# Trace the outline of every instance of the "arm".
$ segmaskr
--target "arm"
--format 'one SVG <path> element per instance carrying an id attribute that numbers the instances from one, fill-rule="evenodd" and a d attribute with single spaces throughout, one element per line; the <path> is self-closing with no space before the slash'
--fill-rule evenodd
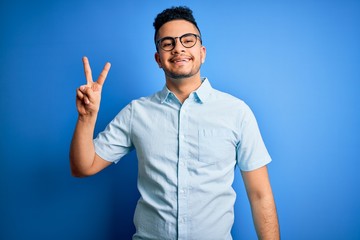
<path id="1" fill-rule="evenodd" d="M 259 239 L 274 240 L 280 239 L 280 232 L 275 203 L 268 175 L 267 167 L 265 166 L 256 170 L 247 172 L 242 171 L 242 175 L 245 185 L 251 207 L 254 222 L 256 231 Z"/>
<path id="2" fill-rule="evenodd" d="M 106 64 L 97 81 L 93 83 L 91 71 L 88 59 L 84 56 L 83 60 L 84 68 L 87 84 L 80 87 L 77 90 L 76 104 L 78 112 L 78 118 L 73 137 L 70 148 L 70 164 L 72 175 L 79 177 L 92 175 L 100 171 L 111 164 L 111 163 L 100 158 L 95 152 L 93 141 L 94 130 L 98 112 L 99 111 L 102 87 L 110 68 L 110 63 Z"/>

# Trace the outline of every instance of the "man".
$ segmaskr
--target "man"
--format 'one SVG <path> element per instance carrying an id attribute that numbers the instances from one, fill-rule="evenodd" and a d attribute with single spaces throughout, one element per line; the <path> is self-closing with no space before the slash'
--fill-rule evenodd
<path id="1" fill-rule="evenodd" d="M 94 129 L 100 104 L 101 90 L 110 67 L 107 62 L 97 81 L 93 82 L 88 58 L 83 58 L 85 74 L 88 83 L 77 89 L 76 103 L 79 115 L 70 150 L 70 159 L 72 174 L 79 177 L 93 175 L 117 161 L 131 150 L 136 149 L 138 160 L 138 186 L 141 196 L 136 207 L 134 219 L 136 231 L 132 239 L 232 239 L 231 230 L 234 219 L 234 211 L 235 193 L 232 187 L 236 163 L 240 168 L 250 202 L 255 226 L 259 239 L 279 239 L 279 230 L 276 209 L 266 166 L 271 160 L 262 140 L 256 121 L 249 107 L 241 100 L 212 88 L 208 79 L 200 77 L 200 68 L 206 57 L 206 49 L 202 44 L 201 34 L 190 9 L 183 7 L 175 7 L 165 10 L 156 17 L 154 24 L 156 49 L 155 60 L 165 74 L 166 85 L 162 90 L 151 96 L 134 100 L 123 109 L 97 138 L 93 140 Z"/>

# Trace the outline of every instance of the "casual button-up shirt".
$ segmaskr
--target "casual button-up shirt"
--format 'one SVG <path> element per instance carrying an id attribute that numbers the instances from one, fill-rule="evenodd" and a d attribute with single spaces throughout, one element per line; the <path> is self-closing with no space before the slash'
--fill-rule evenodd
<path id="1" fill-rule="evenodd" d="M 232 239 L 231 230 L 234 219 L 234 204 L 236 195 L 232 187 L 236 164 L 242 171 L 250 171 L 266 165 L 271 159 L 262 140 L 255 117 L 250 109 L 243 101 L 223 92 L 213 89 L 207 79 L 203 79 L 202 85 L 195 91 L 182 103 L 176 97 L 166 86 L 160 91 L 151 96 L 132 101 L 111 122 L 104 131 L 100 133 L 94 141 L 96 153 L 107 161 L 116 162 L 132 149 L 136 149 L 138 161 L 138 188 L 141 196 L 136 207 L 134 221 L 136 228 L 136 232 L 132 239 L 217 239 Z"/>

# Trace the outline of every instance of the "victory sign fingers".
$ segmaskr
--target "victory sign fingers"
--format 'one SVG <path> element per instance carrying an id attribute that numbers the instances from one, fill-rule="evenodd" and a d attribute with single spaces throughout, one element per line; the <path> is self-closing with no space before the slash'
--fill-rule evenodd
<path id="1" fill-rule="evenodd" d="M 89 61 L 87 57 L 83 57 L 82 59 L 85 77 L 86 79 L 86 84 L 79 87 L 77 91 L 77 98 L 79 101 L 77 105 L 79 112 L 85 112 L 79 109 L 91 112 L 95 112 L 99 109 L 101 94 L 101 90 L 110 69 L 111 65 L 108 61 L 105 65 L 96 82 L 93 81 L 92 72 Z"/>

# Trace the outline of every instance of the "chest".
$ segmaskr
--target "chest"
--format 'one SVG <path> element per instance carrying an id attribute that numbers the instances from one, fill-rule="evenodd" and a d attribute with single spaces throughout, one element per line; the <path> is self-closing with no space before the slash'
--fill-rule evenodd
<path id="1" fill-rule="evenodd" d="M 189 159 L 206 163 L 212 163 L 220 161 L 225 158 L 229 159 L 234 159 L 238 136 L 236 118 L 234 113 L 223 108 L 210 107 L 199 104 L 195 105 L 185 105 L 177 107 L 165 105 L 157 107 L 139 107 L 133 112 L 132 140 L 137 151 L 141 155 L 150 155 L 155 158 L 166 158 L 170 161 L 177 162 L 179 158 Z"/>

